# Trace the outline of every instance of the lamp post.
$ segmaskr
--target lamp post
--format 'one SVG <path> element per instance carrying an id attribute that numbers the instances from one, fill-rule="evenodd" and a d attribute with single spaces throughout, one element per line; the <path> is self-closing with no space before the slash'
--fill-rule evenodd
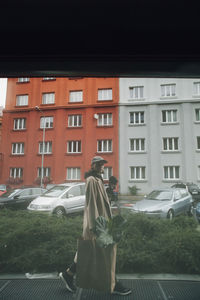
<path id="1" fill-rule="evenodd" d="M 44 171 L 44 158 L 45 142 L 45 118 L 44 118 L 43 131 L 42 146 L 42 153 L 41 168 L 41 172 L 40 183 L 40 187 L 43 187 L 43 183 Z M 42 110 L 37 106 L 35 106 L 35 109 L 40 112 L 42 113 L 43 117 L 44 117 L 44 114 Z"/>

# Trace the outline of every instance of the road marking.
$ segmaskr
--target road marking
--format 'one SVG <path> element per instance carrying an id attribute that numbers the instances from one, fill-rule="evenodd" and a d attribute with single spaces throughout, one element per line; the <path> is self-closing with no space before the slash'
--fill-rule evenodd
<path id="1" fill-rule="evenodd" d="M 8 280 L 0 289 L 0 292 L 2 292 L 7 285 L 12 281 Z"/>
<path id="2" fill-rule="evenodd" d="M 164 299 L 164 300 L 168 300 L 168 298 L 165 293 L 160 283 L 160 282 L 157 281 L 158 285 Z"/>

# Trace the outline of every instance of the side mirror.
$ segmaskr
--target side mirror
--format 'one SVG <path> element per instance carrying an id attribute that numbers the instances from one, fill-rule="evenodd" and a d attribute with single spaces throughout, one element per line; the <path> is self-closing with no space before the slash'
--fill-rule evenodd
<path id="1" fill-rule="evenodd" d="M 174 197 L 174 202 L 175 202 L 181 199 L 180 197 Z"/>
<path id="2" fill-rule="evenodd" d="M 68 198 L 71 198 L 75 196 L 72 194 L 68 194 Z"/>
<path id="3" fill-rule="evenodd" d="M 16 195 L 15 194 L 14 199 L 18 199 L 20 196 L 21 195 Z"/>

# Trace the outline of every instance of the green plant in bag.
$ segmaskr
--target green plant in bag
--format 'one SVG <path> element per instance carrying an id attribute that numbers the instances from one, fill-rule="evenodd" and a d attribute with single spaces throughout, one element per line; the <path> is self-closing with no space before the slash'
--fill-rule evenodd
<path id="1" fill-rule="evenodd" d="M 99 216 L 95 221 L 95 228 L 94 233 L 95 233 L 97 237 L 96 240 L 98 245 L 103 248 L 107 247 L 109 245 L 114 243 L 112 235 L 110 235 L 109 231 L 109 227 L 108 225 L 109 221 L 104 217 L 103 216 Z"/>
<path id="2" fill-rule="evenodd" d="M 94 233 L 96 234 L 97 238 L 96 237 L 97 244 L 101 247 L 106 247 L 111 244 L 113 244 L 120 241 L 118 240 L 120 240 L 123 233 L 123 229 L 126 222 L 126 221 L 122 216 L 118 215 L 111 218 L 113 219 L 108 220 L 104 217 L 103 216 L 99 216 L 95 221 L 95 228 Z"/>

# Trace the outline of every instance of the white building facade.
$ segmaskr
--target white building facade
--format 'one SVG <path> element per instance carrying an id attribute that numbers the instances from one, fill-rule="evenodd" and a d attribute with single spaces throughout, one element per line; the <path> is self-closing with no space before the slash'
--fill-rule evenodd
<path id="1" fill-rule="evenodd" d="M 176 182 L 191 182 L 200 184 L 200 79 L 160 78 L 120 78 L 119 81 L 119 125 L 119 187 L 121 195 L 129 192 L 129 187 L 135 186 L 140 189 L 139 193 L 144 194 L 149 192 L 153 189 L 164 187 L 169 187 Z"/>

